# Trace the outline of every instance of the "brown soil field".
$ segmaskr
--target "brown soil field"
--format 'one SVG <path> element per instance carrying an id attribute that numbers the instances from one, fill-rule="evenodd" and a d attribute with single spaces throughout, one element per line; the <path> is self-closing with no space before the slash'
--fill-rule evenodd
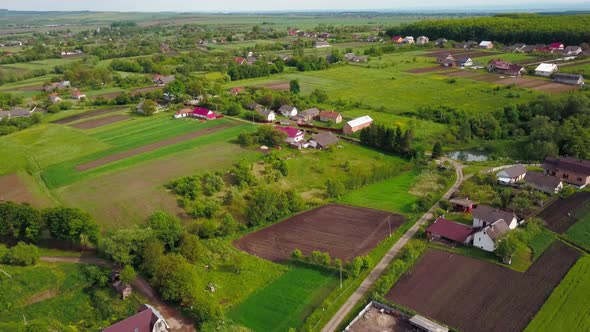
<path id="1" fill-rule="evenodd" d="M 478 71 L 457 71 L 455 72 L 444 73 L 445 76 L 463 78 L 486 82 L 495 84 L 508 85 L 514 84 L 522 88 L 526 88 L 544 92 L 556 94 L 578 89 L 580 87 L 557 83 L 546 80 L 524 77 L 512 77 L 495 73 L 489 73 Z"/>
<path id="2" fill-rule="evenodd" d="M 412 69 L 405 71 L 408 73 L 418 74 L 427 73 L 437 72 L 446 71 L 456 70 L 456 68 L 452 68 L 440 66 L 441 65 L 435 65 L 437 66 L 429 67 Z"/>
<path id="3" fill-rule="evenodd" d="M 429 249 L 419 262 L 408 273 L 404 274 L 386 296 L 388 300 L 401 305 L 464 332 L 491 332 L 522 331 L 540 309 L 555 288 L 581 255 L 578 250 L 557 241 L 523 274 L 495 264 L 439 250 Z"/>
<path id="4" fill-rule="evenodd" d="M 121 108 L 113 108 L 111 109 L 99 109 L 86 112 L 78 114 L 73 116 L 60 119 L 52 122 L 52 123 L 59 124 L 68 124 L 77 121 L 89 118 L 107 114 L 115 112 L 120 111 L 123 109 Z"/>
<path id="5" fill-rule="evenodd" d="M 330 204 L 299 214 L 284 221 L 245 236 L 234 242 L 236 247 L 251 254 L 276 262 L 289 260 L 293 251 L 298 248 L 304 255 L 308 255 L 313 251 L 317 250 L 329 253 L 331 257 L 349 261 L 358 256 L 366 255 L 379 243 L 389 235 L 388 219 L 391 224 L 391 231 L 394 232 L 406 219 L 402 216 L 382 211 L 336 204 Z"/>
<path id="6" fill-rule="evenodd" d="M 157 86 L 149 86 L 151 87 L 138 88 L 134 89 L 131 91 L 131 95 L 135 95 L 138 93 L 143 93 L 158 90 L 163 89 L 163 87 Z M 108 99 L 112 99 L 115 98 L 121 94 L 123 92 L 110 92 L 112 93 L 108 93 L 98 94 L 93 97 L 100 97 Z"/>
<path id="7" fill-rule="evenodd" d="M 98 167 L 139 154 L 155 150 L 159 148 L 178 143 L 216 132 L 234 126 L 231 124 L 224 124 L 220 125 L 193 132 L 164 140 L 119 153 L 108 156 L 83 164 L 77 166 L 75 170 L 82 171 L 86 171 Z"/>
<path id="8" fill-rule="evenodd" d="M 290 86 L 289 82 L 285 81 L 278 81 L 274 82 L 270 82 L 265 84 L 253 86 L 259 88 L 264 88 L 269 89 L 275 91 L 288 91 L 290 90 Z"/>
<path id="9" fill-rule="evenodd" d="M 590 192 L 579 192 L 565 199 L 559 199 L 548 206 L 538 214 L 538 217 L 544 220 L 546 224 L 546 227 L 555 232 L 563 235 L 577 220 L 576 215 L 577 210 L 590 206 Z"/>
<path id="10" fill-rule="evenodd" d="M 90 120 L 76 123 L 69 126 L 79 129 L 86 130 L 100 127 L 111 124 L 129 119 L 128 115 L 123 115 L 117 114 L 119 115 L 113 115 L 97 119 Z"/>
<path id="11" fill-rule="evenodd" d="M 19 203 L 27 203 L 37 207 L 46 207 L 50 205 L 49 201 L 34 196 L 27 187 L 24 182 L 18 174 L 14 173 L 6 175 L 0 176 L 0 201 L 11 201 Z"/>
<path id="12" fill-rule="evenodd" d="M 415 330 L 406 318 L 404 319 L 394 315 L 386 313 L 382 313 L 375 307 L 371 307 L 362 317 L 346 331 L 351 332 L 381 332 L 385 331 L 390 332 L 411 332 Z"/>
<path id="13" fill-rule="evenodd" d="M 15 90 L 20 91 L 39 91 L 43 90 L 43 86 L 41 85 L 31 85 L 33 86 L 28 86 L 16 88 Z"/>
<path id="14" fill-rule="evenodd" d="M 472 58 L 483 57 L 492 55 L 501 54 L 501 52 L 488 52 L 473 50 L 451 49 L 442 49 L 438 50 L 431 51 L 421 56 L 428 57 L 433 57 L 435 58 L 442 55 L 451 54 L 454 56 L 466 56 Z"/>

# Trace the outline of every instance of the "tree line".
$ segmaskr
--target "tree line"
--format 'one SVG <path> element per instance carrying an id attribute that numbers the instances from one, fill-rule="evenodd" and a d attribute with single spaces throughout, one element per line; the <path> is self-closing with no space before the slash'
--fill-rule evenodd
<path id="1" fill-rule="evenodd" d="M 361 144 L 386 152 L 395 154 L 407 158 L 416 158 L 420 156 L 420 152 L 416 149 L 412 147 L 414 136 L 412 129 L 408 129 L 404 132 L 399 126 L 397 128 L 393 129 L 380 124 L 375 124 L 361 130 L 360 135 Z"/>

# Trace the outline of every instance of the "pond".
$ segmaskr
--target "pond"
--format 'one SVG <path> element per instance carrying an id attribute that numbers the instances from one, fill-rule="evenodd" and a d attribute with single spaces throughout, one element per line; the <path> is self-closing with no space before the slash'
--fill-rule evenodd
<path id="1" fill-rule="evenodd" d="M 453 151 L 449 153 L 448 152 L 449 159 L 450 158 L 454 160 L 472 162 L 479 162 L 488 161 L 489 159 L 488 155 L 485 152 L 481 151 L 469 150 L 465 150 L 467 151 Z"/>

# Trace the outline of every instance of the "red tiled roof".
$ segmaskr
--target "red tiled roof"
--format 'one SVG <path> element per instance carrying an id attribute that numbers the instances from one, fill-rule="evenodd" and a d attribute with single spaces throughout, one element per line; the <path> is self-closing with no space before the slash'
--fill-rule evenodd
<path id="1" fill-rule="evenodd" d="M 555 49 L 564 47 L 563 46 L 563 43 L 559 42 L 553 42 L 555 43 L 551 43 L 548 47 L 551 49 Z"/>
<path id="2" fill-rule="evenodd" d="M 193 111 L 193 109 L 190 109 L 186 108 L 188 109 L 183 109 L 179 110 L 176 114 L 185 114 L 192 113 Z"/>
<path id="3" fill-rule="evenodd" d="M 104 329 L 102 332 L 152 332 L 152 311 L 146 307 L 146 309 L 126 319 L 116 323 Z"/>
<path id="4" fill-rule="evenodd" d="M 215 117 L 214 113 L 210 110 L 205 108 L 197 107 L 194 110 L 193 108 L 192 114 L 204 117 L 210 117 L 208 118 Z"/>
<path id="5" fill-rule="evenodd" d="M 465 243 L 467 239 L 473 232 L 473 228 L 469 226 L 461 224 L 442 218 L 438 218 L 435 222 L 426 229 L 427 232 L 438 235 L 447 239 L 462 243 Z"/>
<path id="6" fill-rule="evenodd" d="M 284 127 L 278 126 L 274 129 L 282 131 L 286 133 L 288 137 L 293 138 L 294 138 L 301 135 L 302 133 L 299 129 L 291 127 Z"/>
<path id="7" fill-rule="evenodd" d="M 339 112 L 331 111 L 321 111 L 319 114 L 320 117 L 323 117 L 335 119 L 339 117 L 340 115 L 340 113 Z"/>
<path id="8" fill-rule="evenodd" d="M 235 61 L 237 64 L 241 64 L 247 60 L 243 57 L 237 57 L 236 56 Z"/>

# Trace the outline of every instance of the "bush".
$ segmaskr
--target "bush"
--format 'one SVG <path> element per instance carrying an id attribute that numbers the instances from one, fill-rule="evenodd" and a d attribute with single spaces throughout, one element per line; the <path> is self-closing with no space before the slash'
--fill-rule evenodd
<path id="1" fill-rule="evenodd" d="M 17 245 L 8 250 L 4 257 L 4 261 L 8 264 L 13 265 L 19 265 L 24 266 L 33 265 L 37 263 L 39 259 L 40 255 L 39 250 L 36 246 L 27 244 L 23 242 L 19 242 Z"/>

